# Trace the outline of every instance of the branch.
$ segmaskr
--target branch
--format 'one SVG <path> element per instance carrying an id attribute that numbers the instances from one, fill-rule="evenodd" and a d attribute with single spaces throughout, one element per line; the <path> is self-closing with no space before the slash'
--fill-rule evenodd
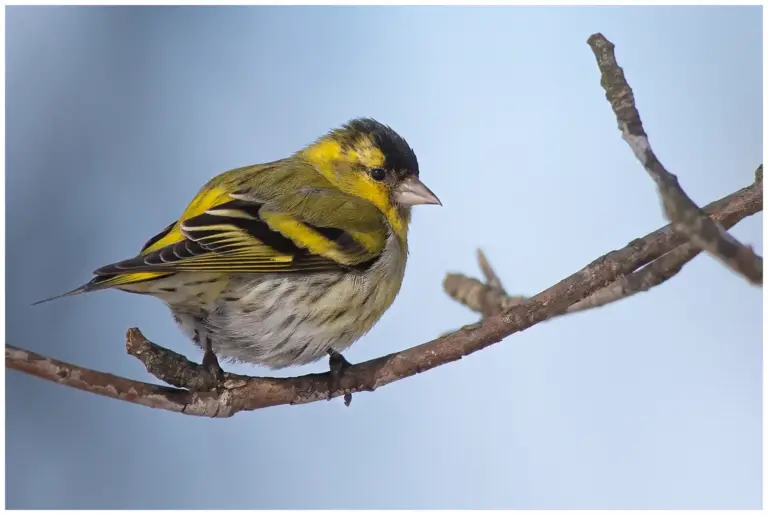
<path id="1" fill-rule="evenodd" d="M 602 306 L 650 289 L 663 283 L 678 273 L 682 267 L 701 252 L 700 248 L 690 242 L 685 243 L 662 255 L 643 267 L 628 275 L 620 278 L 609 286 L 570 306 L 563 314 L 576 312 Z M 444 283 L 444 289 L 449 296 L 474 311 L 481 313 L 484 317 L 491 316 L 527 300 L 526 296 L 510 296 L 490 284 L 461 274 L 447 274 Z M 744 218 L 762 211 L 762 164 L 755 173 L 755 183 L 705 207 L 704 210 L 711 219 L 729 229 Z M 486 278 L 496 274 L 491 270 L 483 270 L 483 274 Z M 481 268 L 490 267 L 486 260 L 480 264 Z M 661 230 L 672 230 L 671 224 Z"/>
<path id="2" fill-rule="evenodd" d="M 576 309 L 578 305 L 590 307 L 618 295 L 642 288 L 671 276 L 703 247 L 758 284 L 762 279 L 762 260 L 726 233 L 682 192 L 674 176 L 665 171 L 650 149 L 629 89 L 613 55 L 613 45 L 598 34 L 589 39 L 603 73 L 603 82 L 626 139 L 659 186 L 667 215 L 673 223 L 602 257 L 532 298 L 507 296 L 499 279 L 482 254 L 478 256 L 488 285 L 502 301 L 486 302 L 477 308 L 487 314 L 483 321 L 420 345 L 346 368 L 333 382 L 329 373 L 287 378 L 268 378 L 226 374 L 221 390 L 213 392 L 194 391 L 201 377 L 201 366 L 176 353 L 150 342 L 136 328 L 128 331 L 126 345 L 128 353 L 138 358 L 153 375 L 166 383 L 188 389 L 158 386 L 87 369 L 6 345 L 6 367 L 89 392 L 138 404 L 197 416 L 229 417 L 237 413 L 276 405 L 307 403 L 374 389 L 460 359 L 548 319 Z M 709 206 L 712 218 L 728 225 L 762 209 L 762 172 L 761 168 L 754 184 Z"/>
<path id="3" fill-rule="evenodd" d="M 598 32 L 589 37 L 588 43 L 595 55 L 601 74 L 601 83 L 618 121 L 618 125 L 623 137 L 645 169 L 657 185 L 666 217 L 697 246 L 710 253 L 731 269 L 745 277 L 753 284 L 762 285 L 762 259 L 749 247 L 742 244 L 716 223 L 706 216 L 698 206 L 688 197 L 679 184 L 676 176 L 666 170 L 653 151 L 637 110 L 632 90 L 626 80 L 622 69 L 617 63 L 614 52 L 614 45 Z"/>
<path id="4" fill-rule="evenodd" d="M 371 391 L 393 382 L 460 359 L 547 319 L 566 312 L 572 305 L 685 243 L 687 239 L 668 225 L 628 244 L 625 248 L 608 253 L 574 274 L 535 296 L 488 317 L 481 322 L 423 344 L 349 367 L 339 379 L 336 388 L 329 392 L 329 373 L 313 374 L 290 378 L 269 378 L 227 374 L 222 392 L 198 392 L 153 385 L 83 368 L 11 346 L 6 345 L 6 366 L 38 377 L 98 394 L 138 404 L 192 415 L 212 417 L 229 417 L 240 411 L 248 411 L 278 405 L 307 403 L 364 391 Z M 171 385 L 193 386 L 201 366 L 175 353 L 146 340 L 137 329 L 128 330 L 126 347 L 128 352 L 141 360 L 153 375 Z M 708 206 L 712 217 L 727 225 L 762 210 L 762 183 L 757 183 Z"/>
<path id="5" fill-rule="evenodd" d="M 186 401 L 187 391 L 141 382 L 102 372 L 92 370 L 44 356 L 6 344 L 5 356 L 7 368 L 24 372 L 40 378 L 85 391 L 145 406 L 173 411 L 183 411 Z"/>

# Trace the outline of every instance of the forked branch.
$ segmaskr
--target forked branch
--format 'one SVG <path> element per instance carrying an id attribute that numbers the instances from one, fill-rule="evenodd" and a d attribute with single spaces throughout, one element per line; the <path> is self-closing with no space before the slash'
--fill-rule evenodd
<path id="1" fill-rule="evenodd" d="M 693 244 L 710 253 L 731 269 L 742 275 L 754 284 L 762 285 L 762 259 L 749 247 L 742 244 L 706 215 L 688 196 L 681 187 L 676 176 L 666 170 L 652 149 L 635 104 L 633 92 L 615 58 L 614 45 L 598 32 L 588 39 L 588 43 L 594 52 L 601 75 L 601 84 L 616 116 L 622 136 L 645 169 L 657 185 L 666 217 L 683 233 L 687 235 Z"/>
<path id="2" fill-rule="evenodd" d="M 626 276 L 620 277 L 617 281 L 572 305 L 562 314 L 573 313 L 602 306 L 648 290 L 669 280 L 682 270 L 683 266 L 697 256 L 702 250 L 689 241 L 660 256 L 648 264 Z M 499 289 L 487 279 L 490 275 L 486 268 L 491 267 L 483 253 L 479 250 L 478 257 L 480 268 L 486 278 L 486 282 L 457 273 L 448 274 L 443 283 L 446 293 L 455 300 L 484 316 L 489 316 L 503 311 L 526 300 L 525 296 L 510 296 L 503 289 Z M 756 213 L 762 210 L 762 164 L 755 173 L 755 183 L 705 207 L 704 212 L 713 220 L 728 230 L 745 217 Z"/>
<path id="3" fill-rule="evenodd" d="M 498 276 L 481 252 L 478 257 L 485 283 L 455 273 L 447 276 L 444 285 L 450 295 L 485 316 L 482 321 L 420 345 L 346 368 L 338 381 L 331 382 L 328 373 L 288 378 L 271 378 L 226 374 L 223 388 L 217 392 L 194 392 L 200 376 L 200 365 L 149 341 L 136 329 L 128 330 L 126 346 L 128 353 L 138 358 L 152 375 L 174 387 L 159 386 L 87 369 L 6 344 L 6 367 L 81 390 L 146 406 L 199 416 L 228 417 L 240 412 L 278 405 L 306 403 L 371 390 L 457 360 L 553 317 L 606 304 L 660 284 L 676 273 L 703 248 L 757 285 L 762 282 L 762 259 L 727 233 L 722 227 L 731 227 L 740 220 L 762 210 L 762 166 L 758 171 L 754 184 L 707 206 L 706 214 L 685 195 L 674 176 L 665 170 L 651 150 L 629 88 L 613 54 L 613 45 L 598 33 L 588 40 L 597 57 L 608 99 L 612 104 L 624 136 L 645 168 L 658 184 L 667 215 L 673 223 L 630 243 L 624 248 L 604 255 L 577 272 L 531 298 L 508 296 Z"/>

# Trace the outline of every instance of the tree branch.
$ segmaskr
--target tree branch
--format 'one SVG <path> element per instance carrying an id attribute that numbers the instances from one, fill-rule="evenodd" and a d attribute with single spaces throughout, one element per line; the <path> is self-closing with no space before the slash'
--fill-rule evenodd
<path id="1" fill-rule="evenodd" d="M 569 277 L 535 296 L 488 317 L 481 323 L 468 326 L 448 335 L 414 347 L 349 367 L 339 379 L 337 388 L 329 392 L 329 374 L 313 374 L 290 378 L 268 378 L 226 374 L 222 392 L 197 392 L 153 385 L 83 368 L 8 345 L 6 349 L 6 368 L 30 373 L 38 377 L 98 394 L 138 404 L 192 415 L 212 417 L 229 417 L 240 411 L 248 411 L 276 405 L 307 403 L 356 392 L 371 391 L 390 383 L 460 359 L 540 322 L 567 311 L 572 305 L 683 244 L 686 238 L 668 225 L 628 244 L 625 248 L 608 253 Z M 136 328 L 128 331 L 126 346 L 128 353 L 140 359 L 151 373 L 168 384 L 187 387 L 195 387 L 200 366 L 178 354 L 146 340 Z M 762 183 L 757 183 L 708 206 L 712 217 L 727 225 L 762 210 Z"/>
<path id="2" fill-rule="evenodd" d="M 570 306 L 563 314 L 576 312 L 602 306 L 650 289 L 661 284 L 676 275 L 684 266 L 701 252 L 700 248 L 689 241 L 662 255 L 643 267 L 628 275 L 620 278 L 609 286 Z M 456 273 L 446 275 L 443 286 L 447 294 L 455 300 L 472 310 L 481 313 L 484 317 L 491 316 L 520 303 L 528 298 L 524 296 L 510 296 L 486 282 L 460 274 Z M 713 220 L 728 229 L 744 218 L 762 211 L 762 164 L 755 173 L 755 183 L 705 207 L 704 211 Z M 484 277 L 489 278 L 488 263 L 486 259 L 480 264 Z M 671 230 L 670 224 L 662 230 Z M 489 274 L 495 275 L 492 269 Z"/>
<path id="3" fill-rule="evenodd" d="M 172 388 L 141 382 L 102 372 L 92 370 L 44 356 L 6 344 L 5 356 L 7 368 L 24 372 L 40 378 L 85 391 L 112 398 L 150 407 L 183 412 L 189 392 Z"/>
<path id="4" fill-rule="evenodd" d="M 484 320 L 423 344 L 346 368 L 338 380 L 330 381 L 329 373 L 287 378 L 271 378 L 226 374 L 221 390 L 213 392 L 193 391 L 199 384 L 201 366 L 176 353 L 150 342 L 136 329 L 129 330 L 126 339 L 126 351 L 140 360 L 151 374 L 169 384 L 190 389 L 181 389 L 154 385 L 83 368 L 6 344 L 6 367 L 89 392 L 138 404 L 197 416 L 228 417 L 238 413 L 277 405 L 307 403 L 363 391 L 368 391 L 460 359 L 552 317 L 574 310 L 583 299 L 582 306 L 593 307 L 600 296 L 613 299 L 663 281 L 697 253 L 700 247 L 716 255 L 758 284 L 762 279 L 762 260 L 725 233 L 713 220 L 703 215 L 679 188 L 674 177 L 663 169 L 651 151 L 639 120 L 629 88 L 613 56 L 613 46 L 598 34 L 590 38 L 603 74 L 603 82 L 628 142 L 659 185 L 668 215 L 673 223 L 602 257 L 532 298 L 507 296 L 500 281 L 481 252 L 479 260 L 488 285 L 479 284 L 494 291 L 497 300 L 487 301 L 488 292 L 455 296 L 468 304 L 470 296 L 480 298 L 477 309 L 487 315 Z M 760 168 L 756 183 L 709 206 L 711 217 L 727 226 L 762 209 L 762 172 Z M 446 289 L 451 281 L 450 275 L 446 280 Z"/>
<path id="5" fill-rule="evenodd" d="M 657 185 L 666 217 L 697 246 L 710 253 L 731 269 L 745 277 L 754 284 L 762 285 L 762 259 L 749 247 L 742 244 L 711 219 L 688 197 L 679 184 L 676 176 L 666 170 L 653 151 L 637 110 L 632 90 L 627 82 L 622 69 L 617 63 L 614 52 L 615 45 L 598 32 L 589 37 L 588 43 L 595 55 L 601 74 L 601 84 L 616 116 L 623 138 L 628 144 L 637 158 Z"/>

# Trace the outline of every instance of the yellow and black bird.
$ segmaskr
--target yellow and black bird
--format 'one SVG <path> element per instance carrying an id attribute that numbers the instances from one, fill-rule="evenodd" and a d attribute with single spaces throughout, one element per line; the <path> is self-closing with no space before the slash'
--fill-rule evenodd
<path id="1" fill-rule="evenodd" d="M 372 328 L 397 297 L 404 275 L 408 250 L 408 231 L 412 205 L 441 203 L 420 180 L 417 158 L 407 142 L 390 128 L 372 119 L 361 118 L 348 122 L 283 160 L 229 170 L 213 178 L 198 192 L 179 218 L 145 244 L 138 256 L 99 268 L 90 282 L 61 296 L 112 288 L 158 297 L 168 305 L 178 326 L 205 352 L 203 362 L 211 370 L 221 371 L 215 356 L 274 368 L 306 364 L 347 348 Z"/>

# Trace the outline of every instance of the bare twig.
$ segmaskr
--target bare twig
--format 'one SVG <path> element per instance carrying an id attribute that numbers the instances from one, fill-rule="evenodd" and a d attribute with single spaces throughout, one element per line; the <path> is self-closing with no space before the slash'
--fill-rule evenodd
<path id="1" fill-rule="evenodd" d="M 484 253 L 481 249 L 477 249 L 477 259 L 487 285 L 496 290 L 506 295 L 506 292 L 497 274 L 491 266 Z"/>
<path id="2" fill-rule="evenodd" d="M 617 280 L 612 284 L 570 306 L 564 313 L 572 313 L 605 305 L 647 290 L 663 283 L 678 273 L 684 265 L 702 251 L 690 242 L 685 243 L 662 255 L 638 270 Z M 490 316 L 523 302 L 528 297 L 522 296 L 510 296 L 477 279 L 460 274 L 448 274 L 444 282 L 444 288 L 447 294 L 470 309 L 480 313 L 484 316 Z M 718 201 L 709 204 L 703 209 L 711 218 L 726 228 L 730 228 L 744 218 L 762 211 L 762 164 L 755 173 L 756 182 Z M 664 230 L 672 229 L 668 225 Z"/>
<path id="3" fill-rule="evenodd" d="M 153 385 L 79 367 L 6 345 L 6 367 L 23 371 L 42 378 L 102 395 L 148 406 L 199 416 L 228 417 L 238 412 L 278 405 L 307 403 L 356 392 L 371 391 L 390 383 L 460 359 L 540 322 L 564 312 L 572 305 L 684 243 L 685 237 L 667 226 L 598 259 L 583 269 L 535 296 L 481 322 L 415 347 L 351 366 L 344 371 L 335 390 L 329 392 L 328 373 L 289 378 L 268 378 L 226 374 L 223 392 L 196 392 Z M 169 384 L 194 388 L 200 365 L 146 340 L 138 330 L 129 330 L 127 337 L 126 350 L 143 362 L 150 373 Z M 711 205 L 712 216 L 723 221 L 740 219 L 760 210 L 762 206 L 762 187 L 750 186 Z"/>
<path id="4" fill-rule="evenodd" d="M 459 302 L 482 314 L 483 318 L 490 317 L 525 301 L 529 297 L 523 296 L 511 296 L 477 279 L 468 277 L 462 274 L 450 273 L 444 278 L 443 287 L 447 294 Z"/>
<path id="5" fill-rule="evenodd" d="M 645 169 L 657 184 L 666 217 L 696 245 L 710 253 L 730 268 L 745 277 L 754 284 L 762 285 L 762 259 L 749 247 L 742 244 L 705 215 L 702 211 L 687 195 L 680 186 L 676 176 L 666 170 L 653 151 L 637 110 L 632 90 L 627 82 L 622 69 L 617 63 L 614 52 L 614 45 L 598 32 L 589 37 L 588 43 L 595 55 L 601 74 L 601 83 L 618 121 L 619 128 L 623 137 Z"/>

